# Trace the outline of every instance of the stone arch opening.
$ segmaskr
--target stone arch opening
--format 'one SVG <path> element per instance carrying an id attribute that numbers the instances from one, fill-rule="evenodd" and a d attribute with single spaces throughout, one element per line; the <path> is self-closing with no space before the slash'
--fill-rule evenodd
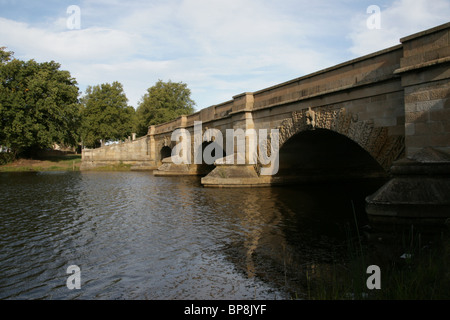
<path id="1" fill-rule="evenodd" d="M 226 154 L 222 147 L 217 143 L 213 141 L 204 141 L 202 144 L 202 153 L 203 163 L 205 163 L 205 156 L 209 156 L 214 159 L 220 159 L 226 156 Z"/>
<path id="2" fill-rule="evenodd" d="M 168 146 L 163 146 L 160 151 L 160 159 L 162 160 L 166 158 L 171 157 L 172 149 Z"/>
<path id="3" fill-rule="evenodd" d="M 202 144 L 201 148 L 202 156 L 202 163 L 199 167 L 199 172 L 200 172 L 205 175 L 209 173 L 213 170 L 214 170 L 216 166 L 212 163 L 207 163 L 225 157 L 225 153 L 223 149 L 220 145 L 213 141 L 204 141 Z"/>
<path id="4" fill-rule="evenodd" d="M 279 127 L 280 133 L 280 146 L 296 134 L 305 131 L 324 129 L 343 135 L 358 145 L 376 160 L 381 167 L 387 172 L 394 161 L 400 159 L 404 153 L 404 135 L 390 135 L 388 127 L 375 126 L 374 121 L 370 120 L 359 120 L 358 114 L 354 114 L 343 108 L 336 108 L 332 106 L 328 106 L 292 112 L 292 116 L 282 121 Z M 311 122 L 310 118 L 315 120 Z"/>
<path id="5" fill-rule="evenodd" d="M 333 181 L 347 181 L 356 179 L 375 178 L 387 177 L 387 171 L 364 149 L 357 143 L 346 136 L 331 130 L 319 128 L 314 130 L 307 130 L 301 131 L 293 135 L 289 138 L 280 146 L 279 155 L 279 170 L 275 177 L 279 180 L 287 183 L 310 182 Z"/>

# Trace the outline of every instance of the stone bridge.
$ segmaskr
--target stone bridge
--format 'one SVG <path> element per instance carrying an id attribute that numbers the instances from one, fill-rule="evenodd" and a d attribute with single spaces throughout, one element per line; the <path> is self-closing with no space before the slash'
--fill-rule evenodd
<path id="1" fill-rule="evenodd" d="M 389 176 L 391 180 L 375 194 L 367 198 L 367 211 L 375 218 L 403 218 L 409 221 L 426 215 L 426 219 L 443 221 L 449 217 L 450 201 L 449 167 L 450 163 L 450 23 L 400 39 L 400 44 L 305 76 L 258 91 L 236 95 L 232 100 L 203 109 L 191 115 L 181 117 L 171 122 L 150 127 L 147 136 L 92 150 L 82 150 L 82 170 L 118 163 L 130 164 L 136 170 L 154 170 L 154 175 L 202 175 L 202 185 L 209 187 L 245 187 L 308 182 Z M 172 135 L 178 128 L 189 132 L 189 149 L 192 161 L 196 151 L 203 155 L 205 151 L 217 160 L 213 163 L 174 163 L 171 153 L 180 140 L 172 139 Z M 261 170 L 269 165 L 258 160 L 271 154 L 271 129 L 277 129 L 278 137 L 277 161 L 279 168 L 274 175 L 262 175 Z M 256 161 L 249 151 L 252 144 L 248 135 L 239 146 L 237 133 L 240 128 L 243 132 L 267 130 L 266 144 L 257 146 Z M 196 140 L 195 125 L 201 123 L 200 142 Z M 225 148 L 228 139 L 236 140 L 233 149 Z M 226 135 L 231 129 L 237 136 Z M 225 161 L 231 157 L 235 161 Z"/>

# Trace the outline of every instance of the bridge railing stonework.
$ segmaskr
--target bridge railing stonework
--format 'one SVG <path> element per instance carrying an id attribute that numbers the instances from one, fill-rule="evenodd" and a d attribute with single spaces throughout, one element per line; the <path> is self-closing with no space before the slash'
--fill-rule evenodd
<path id="1" fill-rule="evenodd" d="M 149 148 L 150 146 L 149 141 L 150 139 L 147 135 L 133 140 L 131 137 L 127 140 L 105 146 L 95 149 L 83 149 L 82 154 L 82 159 L 81 170 L 90 170 L 105 167 L 109 167 L 121 164 L 133 166 L 134 168 L 142 170 L 154 169 L 157 165 L 151 157 Z"/>

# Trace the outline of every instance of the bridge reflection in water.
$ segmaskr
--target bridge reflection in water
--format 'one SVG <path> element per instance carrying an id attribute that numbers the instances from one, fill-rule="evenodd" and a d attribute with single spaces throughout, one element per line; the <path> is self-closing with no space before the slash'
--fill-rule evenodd
<path id="1" fill-rule="evenodd" d="M 334 271 L 344 266 L 349 257 L 349 241 L 356 241 L 357 235 L 356 226 L 361 229 L 369 223 L 364 208 L 364 198 L 383 184 L 386 179 L 368 179 L 353 182 L 313 183 L 306 185 L 275 186 L 270 188 L 240 189 L 204 189 L 204 195 L 207 203 L 215 203 L 215 206 L 229 209 L 221 214 L 227 220 L 233 221 L 234 231 L 224 248 L 227 258 L 249 278 L 256 277 L 274 283 L 288 291 L 293 296 L 303 296 L 308 288 L 307 275 L 312 278 L 318 278 L 326 282 L 330 281 Z"/>

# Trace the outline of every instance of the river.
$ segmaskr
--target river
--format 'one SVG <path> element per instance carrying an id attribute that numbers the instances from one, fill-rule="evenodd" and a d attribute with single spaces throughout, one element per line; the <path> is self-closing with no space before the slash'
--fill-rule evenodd
<path id="1" fill-rule="evenodd" d="M 154 177 L 151 172 L 29 172 L 25 173 L 0 173 L 0 299 L 270 299 L 289 299 L 305 297 L 306 273 L 326 277 L 328 270 L 345 259 L 348 235 L 354 232 L 355 218 L 352 208 L 352 199 L 355 205 L 357 223 L 361 226 L 365 224 L 364 197 L 377 189 L 381 183 L 326 184 L 288 187 L 220 189 L 202 187 L 199 177 Z M 80 289 L 69 289 L 66 281 L 73 275 L 66 270 L 71 264 L 80 267 Z"/>

